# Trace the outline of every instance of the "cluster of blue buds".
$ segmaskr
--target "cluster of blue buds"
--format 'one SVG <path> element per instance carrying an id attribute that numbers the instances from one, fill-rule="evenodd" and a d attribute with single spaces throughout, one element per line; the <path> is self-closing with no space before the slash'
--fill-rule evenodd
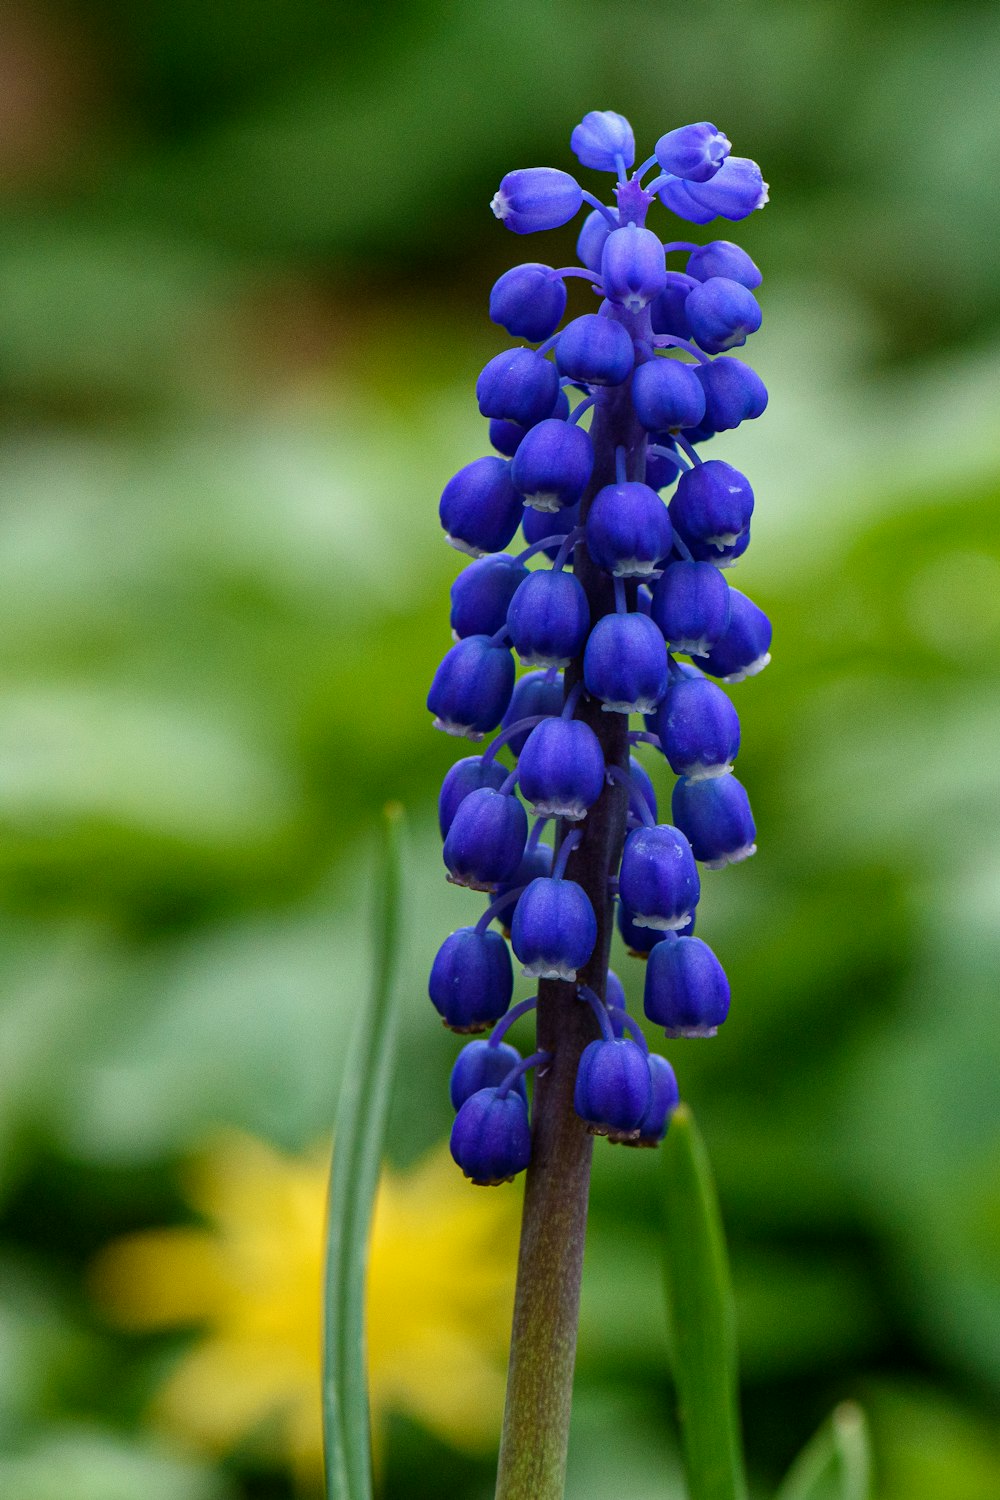
<path id="1" fill-rule="evenodd" d="M 632 128 L 623 116 L 605 110 L 588 114 L 572 133 L 571 146 L 582 166 L 613 175 L 613 203 L 603 202 L 561 169 L 530 168 L 505 175 L 491 208 L 518 235 L 558 228 L 589 207 L 577 241 L 580 264 L 559 269 L 533 261 L 502 274 L 490 296 L 490 319 L 522 342 L 489 360 L 475 389 L 494 452 L 465 466 L 443 489 L 439 518 L 451 544 L 474 559 L 451 587 L 452 646 L 437 670 L 427 700 L 437 728 L 487 745 L 450 768 L 440 792 L 439 814 L 447 879 L 487 894 L 482 918 L 448 936 L 433 963 L 428 992 L 445 1025 L 459 1033 L 490 1033 L 465 1045 L 452 1071 L 453 1156 L 473 1183 L 508 1181 L 529 1163 L 532 1140 L 526 1074 L 537 1068 L 536 1096 L 559 1061 L 561 1037 L 525 1058 L 504 1039 L 512 1023 L 532 1010 L 558 1009 L 575 1033 L 573 1108 L 591 1132 L 637 1146 L 661 1140 L 679 1096 L 671 1064 L 649 1050 L 607 957 L 615 916 L 629 952 L 646 960 L 644 1015 L 669 1037 L 713 1036 L 729 1012 L 729 985 L 717 956 L 693 930 L 701 886 L 699 871 L 742 861 L 755 851 L 755 828 L 747 793 L 732 771 L 740 746 L 740 720 L 723 686 L 757 674 L 769 661 L 771 626 L 765 614 L 726 577 L 748 546 L 755 495 L 746 477 L 727 462 L 702 455 L 703 444 L 765 411 L 767 392 L 757 373 L 734 353 L 760 325 L 759 271 L 745 251 L 727 240 L 662 239 L 644 222 L 655 201 L 692 225 L 745 218 L 768 200 L 760 170 L 708 122 L 671 130 L 637 169 Z M 632 751 L 639 741 L 655 746 L 673 773 L 672 823 L 660 823 L 653 782 Z M 564 321 L 573 278 L 589 283 L 597 308 Z M 512 951 L 539 995 L 514 1007 Z"/>

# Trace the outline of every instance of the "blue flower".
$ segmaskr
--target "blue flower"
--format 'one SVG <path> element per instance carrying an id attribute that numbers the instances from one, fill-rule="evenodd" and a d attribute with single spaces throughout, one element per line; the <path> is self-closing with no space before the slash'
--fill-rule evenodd
<path id="1" fill-rule="evenodd" d="M 531 233 L 560 227 L 576 215 L 582 204 L 582 189 L 571 175 L 556 169 L 543 167 L 517 170 L 505 175 L 490 205 L 496 217 L 515 233 Z"/>

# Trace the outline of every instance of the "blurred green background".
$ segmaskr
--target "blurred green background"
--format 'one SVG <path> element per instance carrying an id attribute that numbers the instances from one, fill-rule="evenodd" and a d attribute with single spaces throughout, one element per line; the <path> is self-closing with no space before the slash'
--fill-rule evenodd
<path id="1" fill-rule="evenodd" d="M 715 1044 L 675 1043 L 670 1054 L 704 1129 L 720 1181 L 738 1291 L 749 1458 L 762 1495 L 837 1398 L 864 1400 L 876 1434 L 879 1500 L 995 1500 L 1000 1493 L 1000 1126 L 998 1122 L 1000 461 L 995 330 L 1000 319 L 1000 15 L 992 4 L 755 0 L 747 4 L 417 3 L 360 7 L 306 0 L 9 1 L 0 12 L 0 1243 L 0 1499 L 280 1500 L 294 1492 L 285 1467 L 248 1449 L 216 1464 L 147 1429 L 143 1412 L 176 1346 L 117 1334 L 92 1304 L 86 1274 L 96 1250 L 123 1232 L 185 1220 L 177 1169 L 213 1126 L 234 1125 L 296 1152 L 328 1131 L 351 1014 L 364 995 L 370 834 L 381 803 L 399 796 L 412 815 L 407 1005 L 391 1151 L 402 1166 L 445 1136 L 451 1038 L 434 1023 L 422 985 L 431 954 L 469 905 L 439 879 L 433 798 L 457 746 L 431 731 L 422 694 L 448 639 L 446 589 L 460 562 L 440 540 L 435 501 L 450 472 L 487 448 L 471 387 L 502 339 L 485 314 L 491 280 L 519 258 L 568 262 L 572 231 L 528 243 L 506 235 L 487 208 L 504 170 L 543 161 L 570 168 L 569 130 L 588 108 L 618 108 L 634 120 L 642 154 L 673 124 L 710 117 L 765 168 L 772 204 L 735 232 L 764 270 L 764 325 L 750 354 L 772 391 L 766 418 L 712 445 L 750 475 L 758 497 L 754 546 L 735 579 L 774 615 L 774 665 L 735 692 L 761 840 L 755 861 L 708 880 L 700 929 L 732 973 L 734 1013 Z M 679 1494 L 661 1325 L 655 1156 L 597 1149 L 569 1500 L 666 1500 Z M 397 1419 L 382 1458 L 386 1497 L 488 1497 L 492 1467 Z M 615 960 L 638 1001 L 640 966 Z"/>

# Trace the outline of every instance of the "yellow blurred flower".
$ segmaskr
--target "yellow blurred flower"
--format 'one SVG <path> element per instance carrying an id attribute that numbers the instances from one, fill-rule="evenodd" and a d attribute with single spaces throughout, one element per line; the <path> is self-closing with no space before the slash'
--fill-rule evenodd
<path id="1" fill-rule="evenodd" d="M 246 1135 L 221 1136 L 192 1166 L 187 1196 L 206 1226 L 137 1232 L 104 1249 L 92 1270 L 95 1294 L 114 1321 L 134 1332 L 198 1325 L 202 1333 L 178 1363 L 155 1399 L 154 1420 L 186 1440 L 218 1453 L 267 1430 L 304 1480 L 314 1480 L 321 1470 L 320 1389 L 320 1297 L 327 1169 L 326 1152 L 296 1159 Z M 407 1414 L 456 1447 L 478 1449 L 495 1441 L 502 1409 L 504 1368 L 510 1321 L 517 1224 L 517 1197 L 508 1193 L 485 1193 L 469 1186 L 441 1147 L 403 1174 L 385 1168 L 377 1196 L 371 1245 L 367 1302 L 369 1378 L 374 1433 L 390 1409 Z"/>

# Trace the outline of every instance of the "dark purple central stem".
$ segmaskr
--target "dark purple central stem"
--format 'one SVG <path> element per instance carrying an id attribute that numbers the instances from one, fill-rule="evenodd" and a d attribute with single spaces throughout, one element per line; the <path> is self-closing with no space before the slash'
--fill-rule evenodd
<path id="1" fill-rule="evenodd" d="M 541 981 L 537 1009 L 537 1045 L 553 1055 L 549 1068 L 535 1083 L 532 1157 L 526 1180 L 506 1402 L 496 1493 L 497 1500 L 559 1500 L 563 1497 L 593 1139 L 572 1107 L 578 1061 L 585 1046 L 599 1034 L 593 1011 L 577 999 L 574 983 Z M 604 998 L 613 922 L 609 877 L 617 870 L 624 838 L 628 798 L 624 786 L 610 783 L 581 825 L 581 841 L 570 857 L 565 875 L 584 888 L 597 916 L 598 934 L 593 956 L 577 979 Z M 595 456 L 594 476 L 581 504 L 581 523 L 597 490 L 616 481 L 616 448 L 625 448 L 628 478 L 644 478 L 646 435 L 635 418 L 628 384 L 598 391 L 591 430 Z M 574 714 L 596 731 L 607 763 L 628 770 L 628 716 L 603 711 L 600 702 L 583 695 Z M 574 567 L 590 602 L 592 622 L 616 608 L 611 579 L 593 564 L 582 541 L 575 548 Z M 636 340 L 649 341 L 652 335 L 648 311 L 633 315 L 618 309 L 615 314 Z M 567 696 L 582 678 L 582 654 L 565 671 Z M 634 604 L 635 585 L 629 585 L 629 601 Z"/>

